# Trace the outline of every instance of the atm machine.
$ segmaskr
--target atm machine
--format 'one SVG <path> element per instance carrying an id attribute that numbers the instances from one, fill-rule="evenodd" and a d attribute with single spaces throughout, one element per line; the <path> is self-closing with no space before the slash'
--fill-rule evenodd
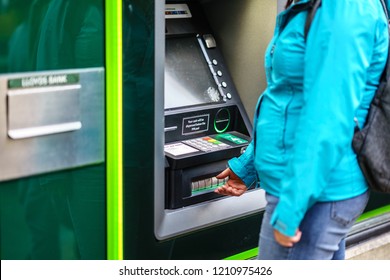
<path id="1" fill-rule="evenodd" d="M 214 177 L 227 167 L 227 161 L 244 153 L 252 138 L 252 126 L 230 74 L 221 51 L 199 3 L 195 1 L 167 1 L 165 7 L 165 49 L 164 90 L 165 142 L 164 146 L 165 160 L 165 173 L 164 202 L 157 202 L 163 215 L 157 213 L 156 234 L 158 239 L 163 239 L 221 223 L 259 211 L 264 205 L 263 192 L 254 186 L 240 199 L 218 195 L 213 190 L 226 183 L 226 179 L 218 179 Z"/>
<path id="2" fill-rule="evenodd" d="M 226 166 L 226 160 L 239 155 L 244 152 L 250 141 L 251 133 L 251 125 L 214 37 L 204 18 L 200 9 L 192 4 L 166 4 L 166 47 L 165 70 L 165 152 L 167 161 L 166 174 L 166 208 L 174 209 L 217 198 L 213 191 L 218 186 L 223 185 L 226 181 L 216 179 L 215 175 L 222 171 Z"/>

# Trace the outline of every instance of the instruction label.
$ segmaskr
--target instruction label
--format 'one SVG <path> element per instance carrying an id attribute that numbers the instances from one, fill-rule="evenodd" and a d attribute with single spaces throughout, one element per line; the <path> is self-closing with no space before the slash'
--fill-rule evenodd
<path id="1" fill-rule="evenodd" d="M 206 131 L 208 131 L 209 125 L 209 114 L 205 114 L 207 115 L 194 116 L 196 117 L 183 118 L 182 134 L 185 135 L 194 134 Z"/>

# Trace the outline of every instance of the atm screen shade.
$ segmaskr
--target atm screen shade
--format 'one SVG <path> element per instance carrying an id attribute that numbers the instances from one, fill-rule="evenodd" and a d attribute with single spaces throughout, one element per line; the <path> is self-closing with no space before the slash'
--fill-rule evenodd
<path id="1" fill-rule="evenodd" d="M 215 81 L 200 47 L 196 37 L 181 37 L 179 38 L 167 38 L 166 43 L 165 74 L 165 84 L 164 109 L 170 109 L 205 104 L 222 102 L 223 100 Z"/>

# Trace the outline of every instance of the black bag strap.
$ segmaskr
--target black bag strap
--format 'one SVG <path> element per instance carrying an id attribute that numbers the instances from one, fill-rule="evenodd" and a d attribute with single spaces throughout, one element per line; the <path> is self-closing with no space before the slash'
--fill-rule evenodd
<path id="1" fill-rule="evenodd" d="M 389 16 L 387 8 L 387 6 L 384 0 L 380 0 L 384 10 L 387 20 L 389 21 Z"/>
<path id="2" fill-rule="evenodd" d="M 316 0 L 312 1 L 314 0 L 303 3 L 298 3 L 291 7 L 291 9 L 287 15 L 286 16 L 283 22 L 280 27 L 280 29 L 283 29 L 291 19 L 301 12 L 307 10 L 311 10 L 313 6 L 313 4 Z M 310 27 L 310 22 L 309 25 Z"/>
<path id="3" fill-rule="evenodd" d="M 305 42 L 312 22 L 314 18 L 315 14 L 317 10 L 321 5 L 322 4 L 322 0 L 313 0 L 309 2 L 311 4 L 309 9 L 305 24 L 304 31 L 304 36 Z M 384 0 L 380 0 L 382 1 Z"/>
<path id="4" fill-rule="evenodd" d="M 386 16 L 388 28 L 389 38 L 388 54 L 387 59 L 386 66 L 384 71 L 381 77 L 381 81 L 389 81 L 390 77 L 390 31 L 389 20 L 389 16 L 387 8 L 387 6 L 384 0 L 380 0 Z"/>

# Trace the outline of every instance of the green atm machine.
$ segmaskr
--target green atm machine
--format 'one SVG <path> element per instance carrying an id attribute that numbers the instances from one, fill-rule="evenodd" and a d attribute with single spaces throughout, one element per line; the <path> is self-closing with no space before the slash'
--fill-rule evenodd
<path id="1" fill-rule="evenodd" d="M 226 167 L 227 160 L 242 153 L 252 138 L 252 115 L 258 95 L 265 86 L 262 56 L 273 31 L 275 17 L 281 6 L 281 1 L 249 0 L 30 0 L 0 0 L 0 256 L 2 260 L 27 259 L 248 259 L 256 257 L 259 229 L 265 204 L 263 191 L 253 186 L 242 198 L 217 196 L 212 190 L 224 182 L 214 177 Z M 351 245 L 389 230 L 390 226 L 390 197 L 373 194 L 367 209 L 353 230 L 347 242 Z"/>

